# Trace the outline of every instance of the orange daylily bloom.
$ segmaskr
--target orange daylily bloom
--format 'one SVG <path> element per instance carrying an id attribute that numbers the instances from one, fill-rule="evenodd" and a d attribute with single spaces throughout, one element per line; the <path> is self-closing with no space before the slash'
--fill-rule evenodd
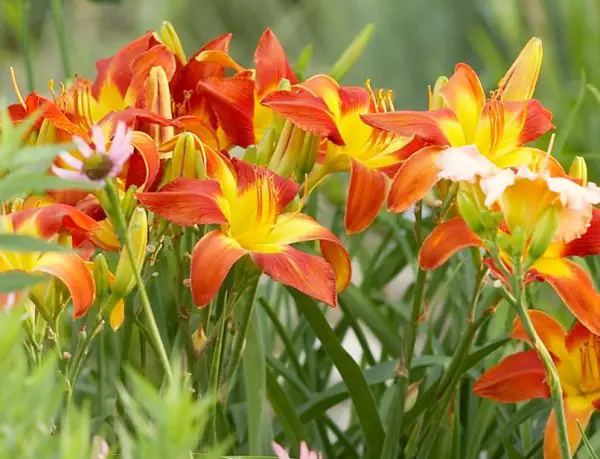
<path id="1" fill-rule="evenodd" d="M 557 369 L 563 391 L 563 396 L 569 442 L 573 454 L 581 443 L 581 436 L 577 422 L 585 429 L 594 411 L 600 408 L 600 338 L 578 321 L 567 333 L 555 319 L 544 312 L 535 310 L 528 312 L 535 328 L 551 355 Z M 474 392 L 482 397 L 505 403 L 514 403 L 535 398 L 550 398 L 550 391 L 546 379 L 545 368 L 536 351 L 531 349 L 508 356 L 498 365 L 485 372 L 473 387 Z M 552 410 L 546 426 L 544 438 L 544 459 L 560 459 L 561 455 L 558 439 L 555 414 Z M 512 333 L 512 338 L 530 342 L 521 323 L 517 318 Z"/>
<path id="2" fill-rule="evenodd" d="M 49 252 L 44 253 L 34 252 L 18 252 L 0 251 L 0 272 L 19 271 L 30 273 L 44 273 L 56 277 L 66 286 L 71 296 L 73 304 L 73 318 L 77 319 L 84 315 L 94 302 L 95 296 L 95 286 L 94 279 L 86 265 L 85 260 L 75 253 Z M 56 240 L 59 234 L 65 231 L 72 235 L 74 241 L 91 231 L 87 225 L 86 216 L 75 211 L 69 211 L 64 207 L 58 205 L 34 211 L 25 211 L 0 217 L 0 227 L 3 232 L 21 234 L 37 237 L 44 240 Z M 31 291 L 31 295 L 43 295 L 43 285 L 37 285 Z M 4 303 L 11 298 L 5 297 Z"/>
<path id="3" fill-rule="evenodd" d="M 329 173 L 341 171 L 350 171 L 351 175 L 346 208 L 345 224 L 348 234 L 362 231 L 370 225 L 383 205 L 386 193 L 387 177 L 393 177 L 403 161 L 422 146 L 422 141 L 409 138 L 386 134 L 365 124 L 361 119 L 362 114 L 384 112 L 391 109 L 391 97 L 387 94 L 376 99 L 372 92 L 360 87 L 340 87 L 337 82 L 327 75 L 317 75 L 290 89 L 273 92 L 263 100 L 263 104 L 270 108 L 302 129 L 327 139 L 320 167 L 314 169 L 309 178 L 309 187 L 314 186 Z"/>
<path id="4" fill-rule="evenodd" d="M 294 182 L 281 178 L 268 170 L 239 161 L 230 162 L 217 153 L 216 161 L 210 160 L 207 167 L 209 176 L 217 178 L 206 180 L 174 180 L 155 193 L 139 193 L 138 197 L 143 206 L 177 224 L 186 226 L 198 224 L 220 224 L 220 229 L 209 232 L 196 245 L 192 253 L 191 270 L 191 287 L 195 303 L 201 307 L 207 304 L 216 294 L 234 263 L 247 254 L 260 269 L 276 281 L 293 287 L 334 307 L 337 302 L 337 292 L 345 289 L 350 280 L 350 265 L 349 256 L 335 235 L 308 216 L 297 212 L 284 212 L 284 209 L 297 194 L 298 186 Z M 291 244 L 319 239 L 323 256 L 311 255 L 294 248 Z"/>
<path id="5" fill-rule="evenodd" d="M 457 65 L 454 74 L 432 99 L 429 111 L 399 111 L 364 115 L 363 119 L 372 126 L 403 136 L 417 136 L 430 144 L 407 159 L 400 169 L 388 196 L 388 205 L 391 212 L 402 212 L 426 195 L 439 180 L 436 162 L 441 151 L 451 147 L 473 145 L 497 166 L 502 168 L 528 165 L 543 152 L 524 146 L 554 128 L 551 113 L 543 107 L 539 101 L 531 99 L 538 77 L 542 59 L 542 45 L 539 39 L 531 38 L 505 76 L 500 80 L 498 90 L 487 100 L 479 78 L 469 65 L 462 63 Z"/>

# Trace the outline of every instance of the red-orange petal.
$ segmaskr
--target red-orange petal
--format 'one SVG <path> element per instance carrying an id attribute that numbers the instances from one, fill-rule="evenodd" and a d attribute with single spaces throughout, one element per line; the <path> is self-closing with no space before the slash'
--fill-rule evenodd
<path id="1" fill-rule="evenodd" d="M 203 52 L 211 50 L 221 51 L 228 53 L 230 41 L 231 43 L 232 33 L 226 33 L 215 38 L 207 43 L 192 55 L 179 75 L 175 78 L 174 85 L 178 86 L 180 90 L 189 89 L 194 89 L 197 82 L 207 78 L 223 78 L 225 74 L 225 67 L 213 62 L 207 62 L 197 61 L 195 58 Z"/>
<path id="2" fill-rule="evenodd" d="M 93 277 L 82 258 L 75 254 L 53 253 L 44 253 L 38 260 L 33 270 L 37 272 L 43 272 L 56 277 L 65 284 L 71 295 L 73 306 L 73 318 L 77 319 L 83 316 L 92 305 L 95 299 L 95 283 Z"/>
<path id="3" fill-rule="evenodd" d="M 545 369 L 535 350 L 528 350 L 508 356 L 499 364 L 486 371 L 473 386 L 473 391 L 479 396 L 500 402 L 513 403 L 528 400 L 534 398 L 548 398 L 551 394 L 545 381 L 546 377 Z"/>
<path id="4" fill-rule="evenodd" d="M 178 179 L 169 183 L 156 192 L 145 192 L 137 193 L 137 197 L 143 206 L 172 222 L 184 226 L 189 226 L 197 224 L 225 224 L 227 220 L 219 205 L 219 201 L 222 197 L 221 188 L 215 180 L 200 180 Z"/>
<path id="5" fill-rule="evenodd" d="M 254 97 L 255 83 L 249 76 L 235 76 L 230 78 L 220 79 L 211 79 L 198 82 L 197 87 L 198 94 L 206 97 L 217 116 L 219 124 L 230 141 L 234 145 L 246 147 L 255 143 L 253 124 L 255 98 Z"/>
<path id="6" fill-rule="evenodd" d="M 125 97 L 125 102 L 127 106 L 138 106 L 138 100 L 143 94 L 144 90 L 144 86 L 148 78 L 150 71 L 153 67 L 161 67 L 164 71 L 168 81 L 172 78 L 176 68 L 176 60 L 175 56 L 170 49 L 163 45 L 159 45 L 151 48 L 136 58 L 131 64 L 132 73 L 130 82 L 127 89 Z M 142 104 L 142 108 L 149 108 Z"/>
<path id="7" fill-rule="evenodd" d="M 254 55 L 254 59 L 256 70 L 256 77 L 257 91 L 259 99 L 268 93 L 276 89 L 282 79 L 287 79 L 292 85 L 297 83 L 297 79 L 289 63 L 284 50 L 279 41 L 271 29 L 267 28 L 262 35 L 259 41 Z"/>
<path id="8" fill-rule="evenodd" d="M 228 237 L 218 230 L 215 230 L 208 233 L 197 243 L 192 252 L 190 272 L 191 287 L 194 303 L 199 307 L 203 307 L 211 301 L 219 290 L 224 280 L 235 262 L 245 255 L 246 251 L 234 240 Z"/>
<path id="9" fill-rule="evenodd" d="M 388 197 L 388 207 L 390 212 L 399 213 L 404 211 L 426 196 L 433 187 L 439 180 L 438 175 L 439 169 L 436 164 L 440 151 L 440 147 L 426 147 L 411 155 L 401 166 L 393 180 Z"/>
<path id="10" fill-rule="evenodd" d="M 419 252 L 419 262 L 421 267 L 426 270 L 433 270 L 444 264 L 448 259 L 461 249 L 468 247 L 482 247 L 482 240 L 477 236 L 461 218 L 456 218 L 447 221 L 437 226 L 433 230 L 424 241 Z"/>
<path id="11" fill-rule="evenodd" d="M 160 168 L 160 158 L 158 149 L 155 142 L 148 134 L 138 131 L 133 131 L 132 142 L 134 149 L 134 153 L 128 161 L 125 184 L 126 188 L 135 185 L 142 191 L 149 190 L 154 183 L 158 175 Z"/>
<path id="12" fill-rule="evenodd" d="M 264 272 L 277 282 L 293 287 L 311 297 L 335 307 L 337 303 L 336 277 L 332 265 L 322 257 L 308 254 L 289 246 L 285 246 L 280 253 L 251 253 L 252 259 Z"/>
<path id="13" fill-rule="evenodd" d="M 565 257 L 574 256 L 584 257 L 587 256 L 600 254 L 600 209 L 594 208 L 592 210 L 592 217 L 590 225 L 585 233 L 580 237 L 564 245 L 561 251 L 561 256 Z"/>
<path id="14" fill-rule="evenodd" d="M 338 96 L 340 100 L 341 116 L 352 112 L 367 113 L 369 110 L 371 102 L 370 94 L 363 87 L 340 87 L 338 91 Z"/>
<path id="15" fill-rule="evenodd" d="M 364 122 L 369 125 L 376 128 L 391 132 L 397 135 L 407 137 L 416 136 L 429 143 L 435 145 L 444 146 L 449 145 L 449 140 L 442 129 L 440 123 L 440 119 L 444 117 L 454 118 L 453 112 L 448 109 L 443 109 L 432 112 L 406 111 L 387 112 L 366 114 L 361 116 Z"/>
<path id="16" fill-rule="evenodd" d="M 262 104 L 270 108 L 302 129 L 328 139 L 332 142 L 338 145 L 345 145 L 344 141 L 336 124 L 335 117 L 323 99 L 304 89 L 295 89 L 293 90 L 281 90 L 275 91 L 268 95 L 263 99 Z"/>
<path id="17" fill-rule="evenodd" d="M 554 288 L 565 304 L 580 322 L 596 334 L 600 334 L 600 297 L 586 271 L 574 262 L 566 259 L 550 258 L 541 258 L 533 264 L 533 270 Z"/>
<path id="18" fill-rule="evenodd" d="M 519 136 L 519 145 L 524 145 L 537 139 L 546 133 L 555 128 L 552 122 L 552 113 L 548 110 L 537 100 L 532 99 L 525 102 L 504 102 L 505 110 L 512 113 L 521 110 L 525 110 L 526 117 Z"/>
<path id="19" fill-rule="evenodd" d="M 585 430 L 595 409 L 592 405 L 583 407 L 576 406 L 567 396 L 564 402 L 566 424 L 571 452 L 574 454 L 579 446 L 581 441 L 581 434 L 578 425 L 578 420 L 581 425 L 582 429 Z M 559 441 L 555 413 L 553 409 L 547 423 L 544 436 L 544 459 L 562 459 Z"/>
<path id="20" fill-rule="evenodd" d="M 455 113 L 462 127 L 467 139 L 472 139 L 480 119 L 485 99 L 485 94 L 480 81 L 474 70 L 467 64 L 462 63 L 457 65 L 454 73 L 440 92 L 449 108 Z"/>
<path id="21" fill-rule="evenodd" d="M 568 333 L 566 337 L 565 342 L 566 348 L 571 355 L 578 353 L 582 345 L 587 342 L 592 341 L 589 345 L 593 346 L 596 339 L 596 336 L 580 322 L 576 322 Z"/>
<path id="22" fill-rule="evenodd" d="M 530 318 L 537 333 L 546 347 L 556 358 L 561 359 L 567 356 L 567 349 L 565 345 L 565 341 L 567 337 L 567 333 L 561 324 L 551 316 L 544 312 L 539 310 L 530 310 L 528 313 Z M 531 342 L 519 318 L 516 318 L 513 325 L 513 330 L 511 334 L 512 338 L 528 342 Z"/>
<path id="23" fill-rule="evenodd" d="M 384 203 L 386 191 L 386 179 L 384 174 L 377 170 L 370 168 L 361 162 L 351 159 L 351 173 L 345 215 L 345 226 L 348 234 L 358 233 L 366 229 L 373 222 Z"/>

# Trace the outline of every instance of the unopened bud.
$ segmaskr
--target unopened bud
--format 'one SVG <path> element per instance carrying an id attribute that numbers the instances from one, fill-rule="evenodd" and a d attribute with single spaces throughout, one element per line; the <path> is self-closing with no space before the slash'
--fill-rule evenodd
<path id="1" fill-rule="evenodd" d="M 546 210 L 539 220 L 531 236 L 528 255 L 528 260 L 531 264 L 533 262 L 543 255 L 553 240 L 559 224 L 558 215 L 554 205 Z"/>
<path id="2" fill-rule="evenodd" d="M 191 179 L 196 178 L 201 179 L 205 178 L 205 171 L 204 162 L 200 151 L 197 150 L 194 135 L 188 132 L 176 136 L 178 137 L 174 148 L 169 171 L 169 182 L 178 178 L 186 178 Z"/>
<path id="3" fill-rule="evenodd" d="M 172 119 L 171 98 L 168 79 L 165 70 L 159 66 L 154 66 L 150 71 L 146 86 L 146 99 L 147 109 L 152 112 L 156 113 L 167 119 Z M 174 126 L 160 126 L 152 123 L 149 127 L 151 137 L 160 145 L 174 136 Z"/>
<path id="4" fill-rule="evenodd" d="M 435 110 L 443 108 L 446 106 L 445 101 L 441 93 L 441 91 L 445 86 L 448 82 L 448 78 L 444 76 L 440 76 L 436 81 L 432 89 L 430 89 L 429 100 L 429 110 Z"/>
<path id="5" fill-rule="evenodd" d="M 120 328 L 124 321 L 125 317 L 125 304 L 124 299 L 120 298 L 112 309 L 109 316 L 109 323 L 112 330 L 116 331 Z"/>
<path id="6" fill-rule="evenodd" d="M 192 341 L 194 349 L 197 357 L 201 354 L 205 347 L 207 339 L 202 323 L 201 322 L 196 330 L 192 335 Z"/>
<path id="7" fill-rule="evenodd" d="M 587 186 L 588 175 L 587 166 L 586 162 L 584 158 L 577 155 L 573 160 L 571 166 L 569 170 L 569 176 L 576 179 L 580 180 L 580 185 Z"/>
<path id="8" fill-rule="evenodd" d="M 527 246 L 528 240 L 528 234 L 524 229 L 520 227 L 516 227 L 512 232 L 511 239 L 511 251 L 514 256 L 521 256 L 525 250 Z"/>
<path id="9" fill-rule="evenodd" d="M 121 202 L 122 211 L 125 217 L 126 221 L 129 221 L 137 205 L 137 200 L 136 195 L 137 187 L 132 184 L 127 190 Z"/>
<path id="10" fill-rule="evenodd" d="M 311 172 L 315 164 L 319 147 L 320 139 L 319 137 L 309 133 L 307 133 L 304 139 L 304 144 L 300 153 L 299 164 L 298 164 L 296 177 L 299 182 L 303 181 L 305 176 Z"/>
<path id="11" fill-rule="evenodd" d="M 464 220 L 471 229 L 476 233 L 480 233 L 485 229 L 481 219 L 481 213 L 472 195 L 467 191 L 461 190 L 457 193 L 456 202 L 458 210 Z"/>
<path id="12" fill-rule="evenodd" d="M 129 294 L 135 285 L 135 270 L 140 270 L 144 261 L 146 253 L 146 248 L 148 241 L 148 224 L 146 211 L 141 208 L 136 208 L 132 216 L 127 230 L 129 239 L 132 243 L 135 258 L 132 263 L 125 247 L 122 249 L 115 273 L 115 280 L 111 290 L 118 298 L 122 298 Z"/>
<path id="13" fill-rule="evenodd" d="M 107 262 L 106 258 L 101 252 L 94 257 L 93 264 L 93 271 L 94 279 L 96 287 L 96 298 L 101 299 L 108 295 L 110 286 L 110 273 Z"/>
<path id="14" fill-rule="evenodd" d="M 159 33 L 160 38 L 165 45 L 177 56 L 182 63 L 185 64 L 187 59 L 182 46 L 179 38 L 173 26 L 170 22 L 164 21 L 161 26 Z"/>

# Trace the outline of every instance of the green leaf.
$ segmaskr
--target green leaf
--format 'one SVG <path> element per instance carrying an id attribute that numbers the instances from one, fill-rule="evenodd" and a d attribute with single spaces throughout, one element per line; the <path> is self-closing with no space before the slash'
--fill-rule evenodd
<path id="1" fill-rule="evenodd" d="M 6 233 L 0 233 L 0 250 L 3 250 L 15 252 L 72 252 L 71 248 L 63 246 L 30 236 L 20 234 Z"/>
<path id="2" fill-rule="evenodd" d="M 374 30 L 374 24 L 368 24 L 354 39 L 334 64 L 329 73 L 331 77 L 340 82 L 345 77 L 348 72 L 356 63 L 363 53 L 365 48 L 371 37 Z"/>
<path id="3" fill-rule="evenodd" d="M 20 148 L 15 151 L 10 159 L 8 166 L 11 169 L 22 168 L 26 168 L 34 164 L 38 167 L 46 168 L 50 165 L 60 152 L 69 150 L 73 148 L 73 144 L 58 144 L 56 145 L 28 146 Z"/>
<path id="4" fill-rule="evenodd" d="M 0 201 L 8 200 L 30 191 L 37 192 L 42 192 L 50 189 L 54 190 L 69 189 L 91 190 L 95 188 L 94 184 L 81 181 L 65 180 L 58 177 L 37 173 L 24 173 L 20 171 L 11 174 L 0 181 Z"/>
<path id="5" fill-rule="evenodd" d="M 384 431 L 374 398 L 369 386 L 359 366 L 343 347 L 315 302 L 303 294 L 292 288 L 287 288 L 294 299 L 298 308 L 307 320 L 335 365 L 346 385 L 351 398 L 367 444 L 367 453 L 365 457 L 379 458 L 384 437 Z"/>
<path id="6" fill-rule="evenodd" d="M 584 100 L 586 85 L 586 74 L 582 69 L 581 74 L 581 79 L 579 92 L 575 103 L 562 127 L 560 132 L 557 136 L 553 154 L 557 156 L 561 155 L 563 148 L 576 124 L 578 114 Z"/>
<path id="7" fill-rule="evenodd" d="M 595 451 L 589 439 L 585 433 L 584 429 L 581 424 L 579 420 L 577 420 L 577 426 L 580 432 L 582 437 L 582 441 L 591 459 L 599 459 L 599 457 Z"/>
<path id="8" fill-rule="evenodd" d="M 305 80 L 305 76 L 312 57 L 313 51 L 313 45 L 307 45 L 302 49 L 300 53 L 297 61 L 294 67 L 294 72 L 299 80 L 301 81 Z"/>
<path id="9" fill-rule="evenodd" d="M 43 281 L 46 277 L 45 275 L 34 274 L 30 274 L 20 271 L 0 272 L 0 293 L 5 293 L 14 292 L 36 284 Z"/>

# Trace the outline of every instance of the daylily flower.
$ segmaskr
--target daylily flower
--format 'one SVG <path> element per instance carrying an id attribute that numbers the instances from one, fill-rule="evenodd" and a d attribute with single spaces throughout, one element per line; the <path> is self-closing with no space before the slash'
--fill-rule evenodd
<path id="1" fill-rule="evenodd" d="M 388 205 L 391 212 L 402 212 L 426 195 L 440 179 L 436 162 L 440 152 L 450 147 L 476 146 L 478 150 L 500 168 L 528 165 L 545 154 L 538 150 L 524 146 L 552 129 L 551 114 L 537 100 L 531 99 L 537 80 L 542 58 L 542 45 L 539 39 L 532 37 L 504 77 L 500 80 L 498 89 L 487 101 L 480 81 L 473 69 L 465 63 L 458 64 L 452 77 L 431 97 L 430 111 L 401 111 L 364 115 L 363 119 L 372 126 L 403 136 L 417 136 L 430 144 L 407 159 L 399 170 L 388 197 Z"/>
<path id="2" fill-rule="evenodd" d="M 304 441 L 300 443 L 300 455 L 298 459 L 322 459 L 323 457 L 321 453 L 314 451 L 309 450 L 307 445 Z M 279 459 L 291 459 L 287 451 L 280 445 L 274 442 L 273 441 L 272 446 L 275 453 Z"/>
<path id="3" fill-rule="evenodd" d="M 563 391 L 565 412 L 570 447 L 574 454 L 581 441 L 581 436 L 577 422 L 585 429 L 594 411 L 600 408 L 600 338 L 578 321 L 567 333 L 555 319 L 542 311 L 530 311 L 529 314 L 534 326 L 551 355 L 557 369 Z M 536 351 L 531 349 L 508 356 L 498 365 L 485 372 L 473 387 L 474 392 L 482 397 L 505 403 L 514 403 L 537 398 L 550 398 L 550 390 L 547 383 L 545 368 Z M 561 455 L 559 446 L 555 414 L 552 410 L 546 426 L 544 438 L 544 459 L 560 459 Z M 512 338 L 530 342 L 518 318 L 513 327 Z"/>
<path id="4" fill-rule="evenodd" d="M 600 334 L 600 294 L 596 291 L 590 278 L 582 267 L 567 258 L 573 256 L 586 256 L 600 253 L 599 239 L 600 229 L 600 210 L 591 206 L 600 202 L 600 190 L 593 182 L 584 187 L 574 182 L 565 175 L 557 177 L 544 170 L 537 173 L 525 168 L 500 170 L 482 156 L 477 156 L 475 162 L 464 161 L 465 152 L 454 152 L 450 157 L 463 158 L 458 162 L 464 166 L 457 170 L 454 164 L 450 170 L 444 168 L 444 155 L 441 156 L 442 175 L 449 177 L 455 172 L 460 180 L 469 187 L 467 191 L 473 200 L 475 212 L 495 211 L 500 212 L 503 220 L 497 229 L 498 238 L 520 232 L 525 239 L 524 253 L 520 255 L 525 261 L 529 252 L 535 249 L 540 251 L 528 267 L 526 281 L 543 280 L 550 284 L 575 316 L 591 330 Z M 460 216 L 444 222 L 437 226 L 424 242 L 419 254 L 420 265 L 427 270 L 435 269 L 443 264 L 457 251 L 466 247 L 486 247 L 486 243 Z M 555 223 L 549 228 L 544 228 L 543 220 L 549 211 L 556 215 Z M 510 271 L 510 256 L 501 254 L 503 262 Z M 533 247 L 540 238 L 546 241 L 542 247 Z M 548 231 L 550 237 L 539 235 Z M 473 216 L 465 216 L 468 220 Z"/>
<path id="5" fill-rule="evenodd" d="M 77 180 L 91 182 L 99 187 L 103 186 L 106 179 L 113 178 L 120 174 L 124 165 L 133 153 L 132 138 L 132 130 L 127 130 L 124 123 L 119 123 L 108 151 L 106 149 L 107 140 L 100 126 L 94 125 L 92 129 L 92 137 L 96 149 L 92 149 L 81 137 L 74 136 L 73 140 L 84 159 L 80 160 L 64 150 L 59 154 L 60 158 L 69 168 L 62 168 L 52 164 L 51 169 L 54 174 L 64 179 Z"/>
<path id="6" fill-rule="evenodd" d="M 360 87 L 340 87 L 336 81 L 325 75 L 317 75 L 300 84 L 293 86 L 291 90 L 281 90 L 272 93 L 263 100 L 263 104 L 270 108 L 302 129 L 328 140 L 324 148 L 325 152 L 320 164 L 310 175 L 308 181 L 309 188 L 313 187 L 328 174 L 340 171 L 350 171 L 351 176 L 346 209 L 345 222 L 347 233 L 354 233 L 362 231 L 370 225 L 383 205 L 386 193 L 386 176 L 393 177 L 403 161 L 422 145 L 420 141 L 411 141 L 411 137 L 399 137 L 387 134 L 368 126 L 361 120 L 361 116 L 368 113 L 383 112 L 393 109 L 390 94 L 380 95 L 377 99 L 372 92 Z"/>
<path id="7" fill-rule="evenodd" d="M 82 258 L 77 253 L 59 252 L 20 252 L 0 251 L 0 272 L 21 271 L 28 273 L 43 273 L 48 274 L 60 280 L 65 285 L 69 292 L 73 303 L 73 318 L 77 319 L 84 315 L 94 302 L 95 294 L 95 285 L 93 277 Z M 0 231 L 6 233 L 14 233 L 37 237 L 44 240 L 56 241 L 58 236 L 63 228 L 48 225 L 49 220 L 44 218 L 38 218 L 40 213 L 20 215 L 16 213 L 0 217 Z M 36 303 L 47 307 L 50 303 L 44 300 L 48 283 L 42 279 L 42 283 L 32 287 L 30 294 L 41 300 Z M 3 302 L 10 303 L 14 298 L 4 297 Z M 41 311 L 47 313 L 47 318 L 58 311 Z M 62 306 L 55 303 L 55 307 Z"/>
<path id="8" fill-rule="evenodd" d="M 199 306 L 205 306 L 215 296 L 234 263 L 247 254 L 260 269 L 276 281 L 293 287 L 332 306 L 336 305 L 338 292 L 346 288 L 350 279 L 350 264 L 348 255 L 335 235 L 308 216 L 295 212 L 283 212 L 285 208 L 297 193 L 298 187 L 295 183 L 277 176 L 268 170 L 239 161 L 228 163 L 222 159 L 218 167 L 208 173 L 218 180 L 193 180 L 179 179 L 168 184 L 159 191 L 152 193 L 139 193 L 138 197 L 142 205 L 178 225 L 219 224 L 221 228 L 207 233 L 196 245 L 192 253 L 191 268 L 191 287 L 195 303 Z M 309 254 L 294 248 L 291 244 L 319 239 L 323 257 Z"/>

